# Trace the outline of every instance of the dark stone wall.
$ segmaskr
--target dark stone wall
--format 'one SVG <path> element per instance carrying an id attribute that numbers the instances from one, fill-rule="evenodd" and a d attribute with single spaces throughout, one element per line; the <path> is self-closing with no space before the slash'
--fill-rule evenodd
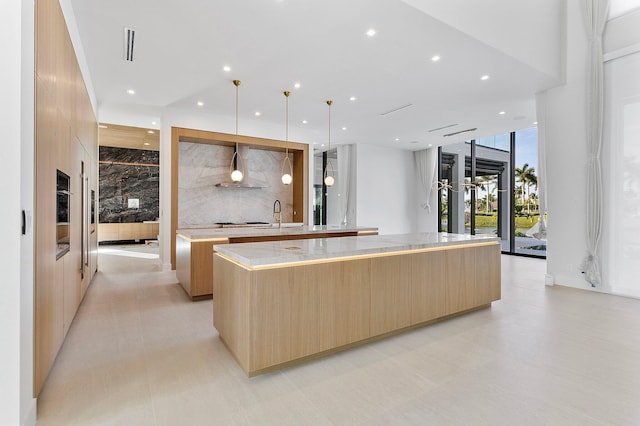
<path id="1" fill-rule="evenodd" d="M 99 222 L 104 223 L 121 223 L 140 222 L 148 220 L 156 220 L 159 216 L 159 152 L 155 151 L 108 147 L 101 147 L 99 149 Z M 139 199 L 139 208 L 129 208 L 129 199 Z"/>

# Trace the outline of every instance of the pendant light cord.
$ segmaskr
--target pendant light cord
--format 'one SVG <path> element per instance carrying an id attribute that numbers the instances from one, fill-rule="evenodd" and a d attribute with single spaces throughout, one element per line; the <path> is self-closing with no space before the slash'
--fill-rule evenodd
<path id="1" fill-rule="evenodd" d="M 328 140 L 328 144 L 329 146 L 328 151 L 330 151 L 331 147 L 331 109 L 332 101 L 328 99 L 327 103 L 329 107 L 328 121 L 329 123 Z"/>
<path id="2" fill-rule="evenodd" d="M 286 123 L 285 140 L 285 144 L 286 156 L 288 159 L 288 101 L 290 92 L 286 91 L 284 92 L 286 99 L 286 104 L 285 119 Z"/>

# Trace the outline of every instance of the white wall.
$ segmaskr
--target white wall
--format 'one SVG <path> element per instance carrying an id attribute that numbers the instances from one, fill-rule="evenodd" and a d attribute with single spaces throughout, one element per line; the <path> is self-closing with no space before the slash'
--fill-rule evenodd
<path id="1" fill-rule="evenodd" d="M 380 234 L 394 234 L 415 232 L 417 228 L 416 213 L 421 201 L 416 196 L 416 187 L 419 181 L 416 171 L 412 152 L 408 151 L 370 145 L 360 144 L 356 148 L 357 162 L 357 226 L 378 226 Z"/>
<path id="2" fill-rule="evenodd" d="M 553 275 L 556 284 L 580 288 L 592 288 L 583 278 L 580 269 L 583 259 L 586 254 L 586 239 L 585 192 L 587 150 L 586 145 L 586 106 L 587 39 L 579 0 L 567 0 L 567 44 L 566 85 L 548 91 L 538 97 L 538 102 L 545 102 L 546 118 L 544 125 L 546 132 L 548 192 L 548 213 L 547 273 Z"/>
<path id="3" fill-rule="evenodd" d="M 35 401 L 32 397 L 33 360 L 33 237 L 20 237 L 20 208 L 33 209 L 33 71 L 34 10 L 32 1 L 8 0 L 3 3 L 0 19 L 0 38 L 13 41 L 3 45 L 4 65 L 0 69 L 0 134 L 4 136 L 3 154 L 0 158 L 0 167 L 3 171 L 3 178 L 0 182 L 0 191 L 4 199 L 3 206 L 0 210 L 0 233 L 3 237 L 3 243 L 0 247 L 0 262 L 2 269 L 2 284 L 0 288 L 0 310 L 2 317 L 0 324 L 0 341 L 2 345 L 0 352 L 0 424 L 35 424 Z"/>

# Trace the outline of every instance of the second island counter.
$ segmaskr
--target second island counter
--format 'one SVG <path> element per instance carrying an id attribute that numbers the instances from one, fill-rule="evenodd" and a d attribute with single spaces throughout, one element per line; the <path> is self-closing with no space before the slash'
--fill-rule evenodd
<path id="1" fill-rule="evenodd" d="M 183 288 L 192 299 L 209 298 L 213 293 L 213 261 L 212 254 L 214 245 L 241 243 L 341 237 L 354 236 L 377 235 L 378 229 L 374 227 L 322 226 L 310 226 L 299 225 L 295 226 L 262 226 L 238 228 L 207 228 L 179 229 L 176 234 L 176 275 Z"/>

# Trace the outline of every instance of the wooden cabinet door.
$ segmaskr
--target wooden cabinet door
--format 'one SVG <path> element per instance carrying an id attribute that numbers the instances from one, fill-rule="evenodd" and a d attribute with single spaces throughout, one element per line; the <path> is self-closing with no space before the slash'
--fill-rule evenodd
<path id="1" fill-rule="evenodd" d="M 409 326 L 411 322 L 411 257 L 404 256 L 390 256 L 371 259 L 371 336 L 374 336 Z"/>
<path id="2" fill-rule="evenodd" d="M 336 288 L 336 343 L 338 347 L 370 337 L 370 316 L 371 296 L 370 263 L 369 259 L 345 261 L 342 266 L 342 278 Z"/>
<path id="3" fill-rule="evenodd" d="M 480 305 L 490 303 L 495 300 L 499 300 L 501 296 L 500 246 L 497 244 L 475 248 L 475 268 L 476 272 L 475 283 L 475 299 L 476 305 Z"/>
<path id="4" fill-rule="evenodd" d="M 450 249 L 445 252 L 446 266 L 446 314 L 451 314 L 473 308 L 475 305 L 475 251 L 478 248 L 462 248 L 458 249 Z"/>
<path id="5" fill-rule="evenodd" d="M 250 295 L 251 305 L 250 312 L 251 348 L 251 362 L 252 370 L 257 370 L 291 360 L 291 307 L 292 300 L 291 293 L 290 268 L 279 268 L 256 271 L 252 276 Z"/>
<path id="6" fill-rule="evenodd" d="M 417 324 L 435 319 L 446 315 L 446 255 L 444 251 L 432 251 L 411 255 L 411 324 Z"/>

